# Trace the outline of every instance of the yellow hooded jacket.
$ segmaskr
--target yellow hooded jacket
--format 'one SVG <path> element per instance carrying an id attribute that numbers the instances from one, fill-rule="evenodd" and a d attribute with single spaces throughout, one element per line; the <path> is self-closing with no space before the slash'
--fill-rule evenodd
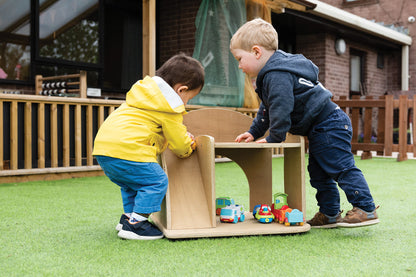
<path id="1" fill-rule="evenodd" d="M 187 134 L 187 130 L 183 123 L 183 114 L 186 114 L 184 103 L 176 92 L 161 78 L 156 76 L 152 77 L 147 76 L 133 85 L 126 96 L 126 102 L 109 115 L 99 129 L 95 138 L 94 145 L 93 155 L 100 155 L 138 162 L 157 162 L 157 156 L 165 150 L 167 146 L 178 156 L 182 158 L 189 156 L 192 152 L 191 144 L 192 140 Z"/>

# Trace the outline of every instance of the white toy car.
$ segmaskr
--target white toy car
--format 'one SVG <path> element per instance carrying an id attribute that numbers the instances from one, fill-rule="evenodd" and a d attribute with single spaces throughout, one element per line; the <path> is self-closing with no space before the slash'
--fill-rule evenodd
<path id="1" fill-rule="evenodd" d="M 237 223 L 238 221 L 243 222 L 245 219 L 244 211 L 244 207 L 241 205 L 228 205 L 228 206 L 221 208 L 220 217 L 220 221 L 223 222 L 228 222 Z"/>

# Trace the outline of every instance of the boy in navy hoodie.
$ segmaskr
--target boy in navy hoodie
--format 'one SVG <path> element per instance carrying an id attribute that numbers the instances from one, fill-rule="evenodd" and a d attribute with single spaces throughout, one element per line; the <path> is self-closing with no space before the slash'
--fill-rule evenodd
<path id="1" fill-rule="evenodd" d="M 271 24 L 261 19 L 255 19 L 244 24 L 233 36 L 230 43 L 230 50 L 239 63 L 239 68 L 251 78 L 256 78 L 256 91 L 261 101 L 257 115 L 248 131 L 236 137 L 236 141 L 240 142 L 277 143 L 285 141 L 287 131 L 296 135 L 307 136 L 309 143 L 309 163 L 308 167 L 311 185 L 317 190 L 316 197 L 319 206 L 319 210 L 312 219 L 307 221 L 313 228 L 353 227 L 372 225 L 379 222 L 374 202 L 367 183 L 360 169 L 355 166 L 354 156 L 351 151 L 352 128 L 350 118 L 331 100 L 332 94 L 318 80 L 319 71 L 316 65 L 302 55 L 294 55 L 278 50 L 278 34 Z M 337 183 L 345 193 L 353 208 L 342 219 L 340 207 L 340 199 Z M 269 134 L 266 138 L 257 140 L 265 134 L 268 129 Z"/>

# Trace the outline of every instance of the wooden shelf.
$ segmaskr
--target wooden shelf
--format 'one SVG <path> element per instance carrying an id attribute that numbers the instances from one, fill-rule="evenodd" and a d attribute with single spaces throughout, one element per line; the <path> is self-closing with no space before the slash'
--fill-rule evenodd
<path id="1" fill-rule="evenodd" d="M 214 237 L 275 234 L 300 233 L 310 231 L 310 226 L 306 223 L 302 226 L 286 226 L 277 223 L 263 224 L 254 219 L 250 212 L 246 212 L 246 220 L 237 224 L 221 223 L 215 213 L 215 156 L 219 155 L 230 158 L 240 166 L 246 175 L 249 186 L 249 207 L 245 207 L 247 211 L 252 211 L 255 205 L 262 204 L 270 205 L 273 201 L 272 180 L 272 158 L 273 148 L 282 148 L 284 155 L 284 191 L 288 196 L 288 205 L 301 211 L 306 214 L 304 179 L 305 172 L 304 153 L 304 137 L 288 135 L 288 139 L 282 143 L 237 143 L 233 141 L 236 136 L 249 128 L 252 122 L 251 118 L 235 111 L 218 109 L 204 109 L 191 112 L 184 117 L 184 122 L 190 132 L 196 136 L 197 150 L 189 158 L 181 159 L 175 156 L 170 150 L 166 150 L 162 155 L 161 159 L 163 167 L 169 178 L 169 187 L 161 211 L 152 216 L 153 220 L 162 231 L 166 237 L 174 239 L 183 238 Z"/>
<path id="2" fill-rule="evenodd" d="M 232 223 L 224 223 L 220 221 L 218 215 L 216 218 L 216 227 L 210 228 L 184 229 L 175 230 L 175 229 L 168 230 L 159 222 L 157 218 L 153 219 L 158 226 L 162 226 L 162 230 L 167 238 L 174 239 L 194 238 L 217 237 L 243 236 L 258 235 L 278 235 L 299 233 L 303 233 L 309 231 L 311 227 L 306 223 L 302 226 L 287 226 L 275 222 L 264 224 L 257 221 L 249 211 L 244 214 L 246 218 L 244 222 Z"/>
<path id="3" fill-rule="evenodd" d="M 248 148 L 256 149 L 259 148 L 296 148 L 301 147 L 301 143 L 259 143 L 253 142 L 247 143 L 227 142 L 215 142 L 215 147 L 216 149 L 223 148 L 241 148 L 239 149 Z"/>

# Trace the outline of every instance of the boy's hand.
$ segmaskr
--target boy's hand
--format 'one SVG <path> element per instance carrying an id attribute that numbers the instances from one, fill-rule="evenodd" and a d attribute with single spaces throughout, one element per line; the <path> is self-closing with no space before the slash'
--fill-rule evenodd
<path id="1" fill-rule="evenodd" d="M 195 138 L 194 135 L 193 135 L 189 132 L 187 132 L 187 134 L 194 142 Z"/>
<path id="2" fill-rule="evenodd" d="M 194 135 L 193 135 L 189 132 L 187 132 L 187 135 L 192 139 L 191 146 L 192 150 L 194 151 L 196 148 L 196 143 Z"/>
<path id="3" fill-rule="evenodd" d="M 196 142 L 194 139 L 191 144 L 191 148 L 194 152 L 197 146 Z"/>
<path id="4" fill-rule="evenodd" d="M 241 134 L 236 137 L 235 142 L 238 142 L 239 143 L 244 140 L 244 142 L 250 142 L 254 140 L 254 139 L 253 135 L 248 132 L 244 132 L 246 133 Z"/>

